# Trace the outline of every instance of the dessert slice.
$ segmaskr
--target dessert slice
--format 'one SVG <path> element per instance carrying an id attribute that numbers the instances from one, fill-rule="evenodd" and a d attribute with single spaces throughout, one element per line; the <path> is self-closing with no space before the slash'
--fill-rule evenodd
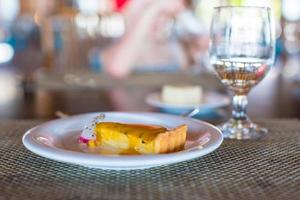
<path id="1" fill-rule="evenodd" d="M 121 154 L 157 154 L 162 153 L 173 152 L 182 149 L 184 146 L 186 139 L 187 126 L 183 125 L 179 126 L 174 129 L 169 130 L 163 127 L 137 124 L 126 124 L 111 122 L 101 122 L 96 124 L 95 129 L 94 127 L 95 139 L 92 141 L 88 141 L 87 144 L 92 147 L 95 146 L 99 146 L 103 145 L 112 147 L 120 150 Z"/>
<path id="2" fill-rule="evenodd" d="M 163 87 L 161 97 L 162 95 L 162 101 L 169 104 L 178 105 L 195 105 L 200 104 L 203 97 L 203 92 L 201 87 L 199 86 L 177 86 L 167 85 Z"/>

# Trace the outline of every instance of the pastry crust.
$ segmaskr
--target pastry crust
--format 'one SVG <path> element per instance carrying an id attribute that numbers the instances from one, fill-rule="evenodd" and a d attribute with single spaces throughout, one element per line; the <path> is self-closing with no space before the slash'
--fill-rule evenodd
<path id="1" fill-rule="evenodd" d="M 158 134 L 154 141 L 155 151 L 155 153 L 165 153 L 177 151 L 183 148 L 186 140 L 187 125 L 182 125 L 172 130 L 161 133 Z"/>

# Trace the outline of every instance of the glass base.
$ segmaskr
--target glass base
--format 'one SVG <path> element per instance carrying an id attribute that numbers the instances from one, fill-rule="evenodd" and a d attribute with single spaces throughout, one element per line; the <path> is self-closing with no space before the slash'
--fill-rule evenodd
<path id="1" fill-rule="evenodd" d="M 221 126 L 220 128 L 223 134 L 223 137 L 226 138 L 242 140 L 245 139 L 261 139 L 261 138 L 265 137 L 268 132 L 269 131 L 265 128 L 260 127 L 257 125 L 251 122 L 249 119 L 241 120 L 230 119 L 230 120 Z"/>

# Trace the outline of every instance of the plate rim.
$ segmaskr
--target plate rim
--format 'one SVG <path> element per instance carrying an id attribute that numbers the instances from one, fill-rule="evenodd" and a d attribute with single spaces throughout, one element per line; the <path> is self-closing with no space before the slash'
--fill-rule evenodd
<path id="1" fill-rule="evenodd" d="M 218 128 L 213 125 L 203 121 L 189 118 L 188 119 L 201 124 L 209 127 L 215 130 L 212 134 L 217 139 L 204 149 L 195 150 L 187 151 L 182 151 L 166 154 L 144 155 L 121 155 L 123 156 L 115 155 L 107 155 L 91 154 L 52 147 L 47 146 L 34 141 L 34 135 L 32 135 L 45 126 L 48 126 L 64 120 L 68 120 L 76 118 L 81 118 L 88 115 L 88 116 L 95 115 L 99 114 L 100 112 L 93 112 L 94 113 L 89 113 L 71 116 L 71 117 L 64 119 L 57 119 L 46 122 L 36 126 L 26 131 L 22 138 L 23 145 L 30 151 L 38 155 L 52 160 L 68 163 L 87 166 L 91 166 L 103 168 L 109 168 L 113 169 L 112 165 L 113 166 L 117 166 L 120 168 L 129 168 L 127 167 L 135 168 L 149 166 L 153 166 L 169 164 L 188 160 L 202 156 L 208 154 L 217 149 L 221 145 L 223 141 L 223 137 L 221 132 Z M 130 114 L 139 115 L 144 114 L 155 116 L 159 115 L 163 117 L 164 116 L 187 119 L 185 117 L 178 116 L 158 113 L 152 112 L 101 112 L 108 115 L 111 114 Z M 136 162 L 142 159 L 143 159 L 143 162 Z M 169 161 L 164 162 L 165 158 Z"/>

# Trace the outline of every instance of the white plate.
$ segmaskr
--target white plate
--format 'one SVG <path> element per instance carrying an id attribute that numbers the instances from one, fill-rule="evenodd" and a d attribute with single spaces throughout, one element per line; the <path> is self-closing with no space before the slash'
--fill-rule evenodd
<path id="1" fill-rule="evenodd" d="M 147 95 L 145 100 L 147 104 L 151 105 L 151 106 L 163 109 L 174 109 L 187 110 L 191 110 L 195 108 L 208 109 L 212 109 L 229 105 L 230 103 L 230 98 L 227 96 L 223 94 L 217 92 L 211 91 L 205 91 L 203 95 L 203 99 L 201 103 L 200 104 L 190 105 L 177 105 L 166 103 L 162 101 L 161 94 L 160 92 L 152 93 L 148 95 Z"/>
<path id="2" fill-rule="evenodd" d="M 94 168 L 122 170 L 140 169 L 180 162 L 203 156 L 217 149 L 221 144 L 223 139 L 220 130 L 209 124 L 198 120 L 176 116 L 156 113 L 137 113 L 115 112 L 106 112 L 106 117 L 104 121 L 109 121 L 129 123 L 140 123 L 156 125 L 160 125 L 168 128 L 172 128 L 185 123 L 188 127 L 187 141 L 184 150 L 174 153 L 155 155 L 106 155 L 87 153 L 83 152 L 77 140 L 84 125 L 100 113 L 93 113 L 74 116 L 67 118 L 55 120 L 48 122 L 33 128 L 25 133 L 23 137 L 23 143 L 26 148 L 39 155 L 54 160 L 69 163 L 81 165 Z"/>

